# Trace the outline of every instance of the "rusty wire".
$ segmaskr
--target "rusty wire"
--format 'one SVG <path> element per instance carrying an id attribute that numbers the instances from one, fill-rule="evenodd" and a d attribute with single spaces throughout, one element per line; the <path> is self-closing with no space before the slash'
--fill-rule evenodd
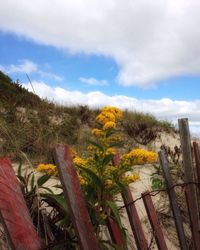
<path id="1" fill-rule="evenodd" d="M 181 187 L 183 188 L 189 185 L 197 185 L 195 186 L 200 187 L 200 183 L 198 182 L 187 182 L 183 183 L 180 183 L 172 185 L 170 188 L 166 189 L 153 190 L 148 192 L 149 193 L 144 194 L 127 204 L 119 207 L 118 210 L 120 210 L 129 206 L 130 206 L 135 203 L 139 200 L 140 200 L 144 197 L 148 195 L 152 196 L 152 197 L 157 195 L 162 192 L 168 192 L 176 187 Z"/>

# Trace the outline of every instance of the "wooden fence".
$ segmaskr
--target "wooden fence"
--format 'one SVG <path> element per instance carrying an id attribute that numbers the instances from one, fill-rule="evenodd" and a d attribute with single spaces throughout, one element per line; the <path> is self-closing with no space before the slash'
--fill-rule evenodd
<path id="1" fill-rule="evenodd" d="M 0 158 L 0 217 L 8 237 L 12 249 L 21 250 L 38 250 L 43 248 L 42 242 L 38 236 L 32 224 L 30 216 L 13 170 L 10 161 L 4 158 Z M 79 243 L 81 249 L 86 250 L 92 250 L 99 249 L 99 245 L 95 236 L 88 212 L 86 206 L 76 171 L 72 163 L 69 147 L 66 145 L 57 145 L 54 151 L 54 158 L 58 169 L 61 182 L 64 192 L 64 196 L 70 211 L 72 221 Z M 199 146 L 195 141 L 193 145 L 194 159 L 192 155 L 191 143 L 188 123 L 188 119 L 179 119 L 179 126 L 180 134 L 184 171 L 184 183 L 179 185 L 184 186 L 185 194 L 189 217 L 193 245 L 193 249 L 197 250 L 200 249 L 199 212 L 198 204 L 199 198 L 198 196 L 200 188 L 200 151 Z M 170 204 L 174 219 L 179 242 L 180 249 L 189 249 L 184 230 L 182 218 L 179 206 L 177 201 L 175 189 L 176 184 L 173 183 L 170 173 L 167 158 L 165 152 L 161 150 L 159 153 L 160 164 L 162 168 L 166 186 L 166 191 L 169 197 Z M 138 214 L 136 205 L 129 187 L 121 194 L 124 203 L 132 231 L 134 236 L 137 249 L 145 250 L 150 249 L 147 242 Z M 141 195 L 154 236 L 158 249 L 163 250 L 168 249 L 161 227 L 160 221 L 151 198 L 153 193 L 148 190 Z M 125 249 L 121 235 L 116 223 L 111 214 L 108 213 L 107 225 L 112 241 L 121 249 Z M 119 159 L 119 155 L 113 159 L 117 166 Z M 6 194 L 11 199 L 4 199 Z"/>

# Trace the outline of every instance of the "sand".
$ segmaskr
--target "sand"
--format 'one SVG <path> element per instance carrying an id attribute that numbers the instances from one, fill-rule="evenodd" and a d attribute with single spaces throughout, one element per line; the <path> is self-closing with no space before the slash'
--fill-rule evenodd
<path id="1" fill-rule="evenodd" d="M 135 170 L 139 172 L 140 176 L 140 180 L 130 185 L 130 188 L 132 192 L 133 198 L 134 199 L 140 198 L 142 193 L 148 190 L 151 190 L 151 179 L 152 175 L 155 170 L 153 166 L 147 165 L 143 166 L 134 166 Z M 148 146 L 148 148 L 157 152 L 160 150 L 160 145 L 164 144 L 171 147 L 172 149 L 176 146 L 180 146 L 179 134 L 170 134 L 162 133 L 159 138 L 156 139 L 153 143 Z M 152 239 L 152 234 L 150 226 L 148 221 L 146 212 L 143 203 L 142 199 L 140 199 L 135 203 L 147 240 L 149 245 Z M 169 229 L 172 231 L 172 235 L 169 234 L 168 230 L 164 229 L 163 230 L 167 245 L 168 249 L 178 249 L 176 236 L 174 236 L 175 232 L 173 227 Z M 134 238 L 132 234 L 128 219 L 125 211 L 123 211 L 122 216 L 122 221 L 124 226 L 128 231 L 128 235 L 129 249 L 137 249 L 135 246 Z M 153 201 L 155 206 L 157 210 L 160 210 L 167 206 L 168 201 L 160 195 L 153 197 Z M 52 187 L 60 183 L 57 178 L 52 178 L 44 185 L 53 189 L 54 193 L 60 193 L 60 189 Z M 154 240 L 152 246 L 151 244 L 151 249 L 157 249 L 157 248 Z M 118 203 L 119 207 L 124 204 L 120 201 Z M 18 165 L 14 164 L 14 168 L 16 169 Z M 104 238 L 107 234 L 105 232 Z M 41 174 L 37 174 L 38 177 Z M 119 200 L 122 198 L 119 196 Z M 30 167 L 29 170 L 30 172 Z"/>

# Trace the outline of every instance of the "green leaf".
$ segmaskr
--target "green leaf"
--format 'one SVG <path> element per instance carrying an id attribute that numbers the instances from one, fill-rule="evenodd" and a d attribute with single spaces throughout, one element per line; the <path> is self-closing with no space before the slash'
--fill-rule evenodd
<path id="1" fill-rule="evenodd" d="M 31 189 L 33 189 L 35 184 L 35 177 L 33 173 L 31 180 Z"/>
<path id="2" fill-rule="evenodd" d="M 99 161 L 99 157 L 95 152 L 94 157 L 95 161 L 98 162 Z"/>
<path id="3" fill-rule="evenodd" d="M 23 183 L 25 186 L 26 182 L 24 177 L 20 175 L 17 175 L 17 178 L 21 181 L 19 182 Z"/>
<path id="4" fill-rule="evenodd" d="M 42 176 L 37 180 L 37 181 L 38 186 L 40 187 L 41 186 L 48 181 L 51 177 L 51 175 L 46 174 Z"/>
<path id="5" fill-rule="evenodd" d="M 111 154 L 107 155 L 106 155 L 103 160 L 102 162 L 102 166 L 106 166 L 107 164 L 113 160 L 113 155 Z"/>
<path id="6" fill-rule="evenodd" d="M 126 194 L 126 185 L 125 185 L 119 181 L 116 181 L 117 186 L 118 186 L 121 191 L 121 192 L 125 192 Z"/>
<path id="7" fill-rule="evenodd" d="M 123 143 L 121 142 L 116 142 L 111 144 L 110 143 L 109 147 L 118 147 L 123 145 Z"/>
<path id="8" fill-rule="evenodd" d="M 63 193 L 62 193 L 58 195 L 47 193 L 43 194 L 41 194 L 42 197 L 52 200 L 65 210 L 67 213 L 68 211 L 68 210 L 66 202 L 64 198 Z"/>
<path id="9" fill-rule="evenodd" d="M 89 143 L 100 149 L 102 151 L 104 151 L 104 148 L 99 144 L 93 141 L 89 140 Z"/>
<path id="10" fill-rule="evenodd" d="M 108 137 L 114 134 L 115 132 L 115 130 L 113 129 L 109 129 L 108 131 L 107 129 L 106 136 L 107 137 Z"/>
<path id="11" fill-rule="evenodd" d="M 21 174 L 22 164 L 22 163 L 21 160 L 18 168 L 17 173 L 18 176 L 22 176 Z"/>
<path id="12" fill-rule="evenodd" d="M 92 179 L 93 183 L 95 183 L 96 186 L 100 188 L 104 187 L 103 186 L 103 183 L 100 177 L 95 174 L 92 170 L 84 167 L 80 167 L 80 169 L 81 169 L 86 173 L 88 174 L 91 179 Z"/>
<path id="13" fill-rule="evenodd" d="M 151 182 L 152 180 L 152 189 L 155 190 L 163 189 L 165 187 L 164 182 L 161 178 L 157 177 L 152 177 Z"/>
<path id="14" fill-rule="evenodd" d="M 113 213 L 115 219 L 120 229 L 124 228 L 122 226 L 120 217 L 119 212 L 117 206 L 114 202 L 110 201 L 106 201 L 107 204 L 111 209 Z"/>

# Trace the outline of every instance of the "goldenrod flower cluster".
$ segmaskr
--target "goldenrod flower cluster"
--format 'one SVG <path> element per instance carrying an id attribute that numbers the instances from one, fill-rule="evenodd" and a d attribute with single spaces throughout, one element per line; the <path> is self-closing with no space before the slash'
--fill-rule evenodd
<path id="1" fill-rule="evenodd" d="M 120 169 L 116 166 L 110 165 L 108 166 L 107 166 L 104 172 L 104 174 L 106 177 L 110 177 L 118 171 Z"/>
<path id="2" fill-rule="evenodd" d="M 105 185 L 110 188 L 111 187 L 113 186 L 113 181 L 111 179 L 107 179 L 105 182 Z"/>
<path id="3" fill-rule="evenodd" d="M 115 155 L 117 152 L 118 151 L 114 148 L 111 147 L 107 149 L 106 152 L 107 156 L 109 154 Z"/>
<path id="4" fill-rule="evenodd" d="M 112 122 L 115 123 L 122 118 L 122 114 L 123 114 L 121 110 L 115 107 L 110 107 L 108 106 L 103 108 L 101 113 L 96 117 L 96 119 L 100 124 L 104 125 L 108 122 Z"/>
<path id="5" fill-rule="evenodd" d="M 105 106 L 102 110 L 102 112 L 108 112 L 113 114 L 117 120 L 120 120 L 122 118 L 123 112 L 119 109 L 115 107 L 109 106 Z"/>
<path id="6" fill-rule="evenodd" d="M 86 182 L 85 178 L 83 178 L 80 174 L 79 172 L 78 175 L 79 181 L 81 185 L 86 185 L 87 184 L 87 180 Z"/>
<path id="7" fill-rule="evenodd" d="M 130 153 L 125 154 L 122 156 L 122 160 L 124 165 L 140 165 L 150 163 L 155 163 L 157 160 L 157 154 L 155 152 L 149 151 L 142 149 L 134 149 L 129 152 Z"/>
<path id="8" fill-rule="evenodd" d="M 98 129 L 96 128 L 92 130 L 92 134 L 97 137 L 99 137 L 103 135 L 105 133 L 100 129 Z"/>
<path id="9" fill-rule="evenodd" d="M 117 123 L 122 117 L 123 114 L 122 111 L 117 108 L 107 106 L 102 109 L 101 113 L 97 115 L 96 119 L 98 123 L 98 128 L 94 128 L 91 132 L 96 138 L 95 142 L 88 146 L 87 150 L 87 158 L 80 158 L 76 152 L 72 153 L 73 162 L 77 167 L 80 183 L 83 185 L 90 185 L 91 179 L 80 167 L 84 167 L 89 169 L 101 179 L 105 186 L 105 190 L 112 193 L 113 195 L 119 192 L 119 187 L 117 183 L 121 183 L 127 185 L 138 180 L 139 178 L 139 174 L 134 172 L 132 166 L 137 165 L 149 163 L 153 163 L 157 161 L 157 154 L 153 152 L 142 149 L 134 149 L 127 153 L 122 155 L 118 166 L 114 166 L 112 157 L 109 158 L 108 155 L 114 156 L 117 152 L 116 146 L 118 142 L 122 140 L 119 134 L 116 129 Z"/>
<path id="10" fill-rule="evenodd" d="M 103 127 L 103 130 L 114 129 L 116 128 L 116 123 L 111 121 L 109 121 L 105 123 Z"/>
<path id="11" fill-rule="evenodd" d="M 129 184 L 134 182 L 140 179 L 140 177 L 138 173 L 132 173 L 134 174 L 130 174 L 126 175 L 122 178 L 124 183 L 128 185 Z"/>
<path id="12" fill-rule="evenodd" d="M 101 112 L 96 118 L 96 119 L 100 124 L 104 125 L 105 123 L 110 121 L 115 122 L 116 120 L 115 116 L 111 113 L 107 112 Z"/>
<path id="13" fill-rule="evenodd" d="M 83 167 L 87 165 L 87 160 L 84 159 L 78 156 L 77 156 L 73 158 L 73 162 L 76 166 Z"/>
<path id="14" fill-rule="evenodd" d="M 57 175 L 58 171 L 57 173 L 57 169 L 55 165 L 51 164 L 40 164 L 34 169 L 38 172 L 44 172 L 51 175 Z"/>

